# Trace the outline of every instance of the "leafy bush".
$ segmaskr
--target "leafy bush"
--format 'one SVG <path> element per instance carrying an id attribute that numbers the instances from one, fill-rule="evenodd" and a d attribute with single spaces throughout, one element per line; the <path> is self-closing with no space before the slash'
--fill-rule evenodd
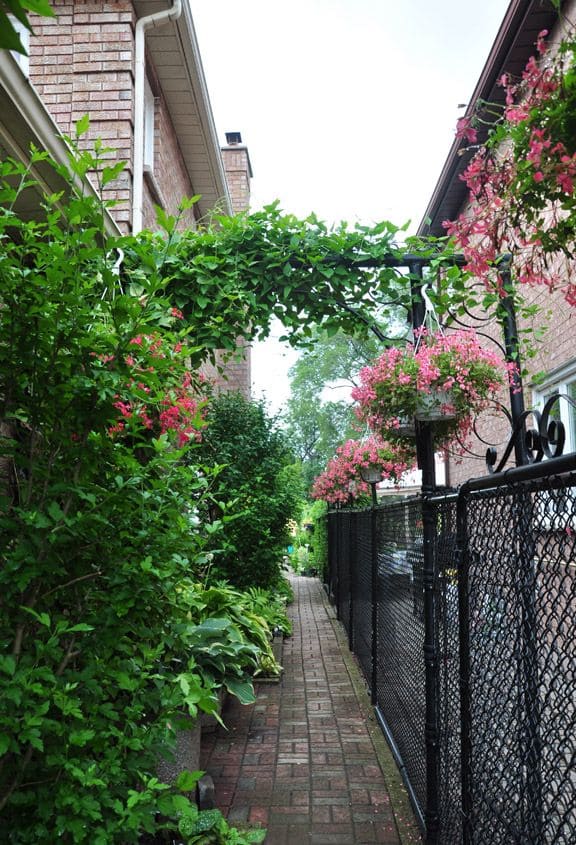
<path id="1" fill-rule="evenodd" d="M 221 502 L 234 501 L 234 518 L 225 524 L 223 531 L 227 546 L 216 559 L 216 572 L 240 588 L 253 586 L 273 588 L 279 582 L 281 561 L 289 538 L 287 523 L 298 516 L 301 507 L 302 491 L 298 468 L 293 465 L 293 459 L 284 434 L 276 428 L 274 420 L 268 416 L 262 402 L 250 402 L 239 394 L 229 393 L 218 396 L 211 402 L 207 417 L 208 426 L 198 453 L 207 463 L 220 465 L 219 486 L 214 498 Z M 220 505 L 218 517 L 227 511 Z"/>
<path id="2" fill-rule="evenodd" d="M 324 579 L 327 569 L 328 562 L 327 503 L 322 500 L 317 500 L 312 504 L 308 505 L 302 520 L 302 526 L 297 537 L 297 551 L 306 546 L 305 565 L 306 569 L 315 571 Z"/>
<path id="3" fill-rule="evenodd" d="M 224 662 L 221 673 L 211 674 L 217 684 L 224 684 L 228 690 L 240 696 L 236 686 L 238 679 L 233 677 L 242 670 L 253 675 L 260 674 L 265 665 L 267 674 L 279 674 L 280 668 L 274 657 L 271 646 L 273 628 L 269 623 L 277 620 L 289 624 L 286 617 L 283 621 L 278 605 L 280 601 L 274 602 L 271 591 L 251 590 L 245 592 L 237 590 L 225 583 L 219 583 L 195 594 L 194 598 L 195 612 L 208 623 L 221 618 L 226 619 L 236 632 L 242 642 L 249 645 L 246 649 L 247 660 L 237 659 L 234 665 Z M 265 595 L 268 605 L 263 609 Z M 204 670 L 207 665 L 202 663 Z"/>
<path id="4" fill-rule="evenodd" d="M 3 600 L 0 621 L 0 810 L 8 843 L 50 845 L 54 842 L 126 845 L 198 817 L 197 808 L 179 791 L 191 788 L 186 776 L 174 789 L 158 781 L 155 770 L 160 752 L 175 742 L 168 725 L 182 713 L 215 712 L 217 679 L 199 642 L 214 622 L 191 628 L 189 584 L 205 574 L 219 521 L 204 526 L 198 518 L 210 496 L 216 471 L 197 467 L 193 457 L 202 430 L 204 401 L 188 371 L 187 330 L 166 294 L 160 272 L 171 240 L 105 237 L 100 205 L 69 188 L 69 195 L 46 197 L 41 221 L 21 220 L 15 212 L 19 198 L 34 182 L 20 164 L 5 162 L 0 167 L 0 283 L 0 594 Z M 227 623 L 227 639 L 211 642 L 211 660 L 224 662 L 233 679 L 258 658 L 253 645 L 237 642 L 232 623 Z M 80 176 L 100 166 L 98 160 L 84 152 L 71 160 L 73 169 Z M 101 170 L 104 182 L 118 172 L 116 166 Z M 119 276 L 116 267 L 122 250 L 127 257 Z M 47 157 L 34 153 L 33 165 Z"/>

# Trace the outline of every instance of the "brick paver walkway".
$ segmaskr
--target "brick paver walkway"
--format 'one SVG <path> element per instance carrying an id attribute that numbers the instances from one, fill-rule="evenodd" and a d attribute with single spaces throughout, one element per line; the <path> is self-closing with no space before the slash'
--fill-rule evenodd
<path id="1" fill-rule="evenodd" d="M 404 793 L 399 787 L 399 777 L 372 719 L 356 666 L 350 658 L 338 624 L 317 579 L 296 577 L 292 580 L 296 599 L 290 610 L 294 628 L 293 637 L 284 641 L 282 662 L 285 670 L 280 684 L 258 684 L 256 704 L 244 708 L 230 699 L 223 715 L 229 730 L 220 729 L 202 738 L 202 768 L 211 774 L 215 782 L 216 804 L 233 823 L 260 823 L 268 828 L 267 845 L 298 845 L 302 843 L 356 845 L 375 843 L 394 845 L 419 842 Z"/>

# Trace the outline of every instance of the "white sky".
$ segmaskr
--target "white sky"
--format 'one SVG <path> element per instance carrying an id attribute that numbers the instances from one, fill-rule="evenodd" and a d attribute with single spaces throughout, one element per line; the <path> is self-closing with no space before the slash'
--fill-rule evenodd
<path id="1" fill-rule="evenodd" d="M 283 209 L 302 217 L 313 211 L 328 223 L 343 220 L 372 223 L 386 218 L 400 225 L 411 219 L 414 229 L 421 219 L 453 139 L 459 104 L 468 102 L 508 5 L 508 0 L 484 0 L 480 5 L 470 0 L 275 0 L 190 0 L 209 93 L 221 143 L 226 131 L 240 131 L 249 152 L 254 173 L 251 208 L 255 209 L 278 198 Z M 295 354 L 269 341 L 253 350 L 254 395 L 265 394 L 274 412 L 285 400 L 288 390 L 286 371 Z"/>

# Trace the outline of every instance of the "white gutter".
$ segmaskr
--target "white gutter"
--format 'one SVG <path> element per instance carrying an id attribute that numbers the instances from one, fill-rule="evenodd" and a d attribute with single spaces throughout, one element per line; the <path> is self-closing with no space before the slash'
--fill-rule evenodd
<path id="1" fill-rule="evenodd" d="M 157 27 L 178 19 L 182 13 L 182 0 L 174 0 L 173 5 L 170 9 L 148 15 L 139 19 L 136 24 L 135 31 L 135 86 L 134 129 L 133 178 L 132 203 L 132 234 L 137 234 L 142 230 L 143 214 L 144 151 L 144 120 L 145 76 L 145 31 L 152 26 Z"/>

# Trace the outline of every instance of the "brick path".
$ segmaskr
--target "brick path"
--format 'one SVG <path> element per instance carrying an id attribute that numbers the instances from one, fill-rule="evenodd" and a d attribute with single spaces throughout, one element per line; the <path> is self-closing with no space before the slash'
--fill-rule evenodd
<path id="1" fill-rule="evenodd" d="M 216 790 L 216 803 L 232 823 L 260 823 L 268 828 L 267 845 L 333 844 L 360 845 L 371 843 L 398 845 L 420 842 L 399 777 L 371 713 L 357 669 L 348 652 L 343 635 L 317 579 L 294 576 L 295 604 L 289 609 L 294 628 L 293 637 L 284 641 L 282 664 L 285 670 L 280 684 L 257 684 L 257 702 L 245 708 L 229 698 L 223 717 L 230 730 L 218 729 L 215 733 L 203 735 L 201 767 L 212 775 Z"/>

